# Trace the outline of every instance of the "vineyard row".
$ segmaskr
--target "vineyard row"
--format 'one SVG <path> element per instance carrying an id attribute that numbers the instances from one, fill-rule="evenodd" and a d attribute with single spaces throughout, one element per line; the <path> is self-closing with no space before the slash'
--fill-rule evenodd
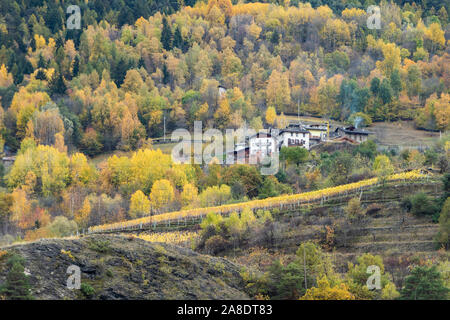
<path id="1" fill-rule="evenodd" d="M 276 208 L 283 212 L 283 207 L 286 208 L 294 206 L 298 208 L 302 205 L 326 201 L 331 197 L 339 196 L 343 194 L 347 195 L 354 192 L 361 192 L 368 188 L 371 188 L 379 184 L 378 178 L 373 178 L 353 183 L 297 194 L 280 196 L 258 200 L 254 200 L 242 203 L 238 203 L 218 206 L 214 207 L 200 208 L 170 212 L 157 215 L 143 217 L 138 219 L 96 226 L 89 228 L 88 233 L 97 233 L 119 231 L 133 229 L 141 229 L 152 225 L 154 226 L 165 223 L 166 224 L 176 221 L 205 217 L 210 212 L 223 215 L 227 215 L 233 212 L 242 212 L 246 207 L 254 211 L 259 209 L 268 210 L 272 210 Z M 392 175 L 387 178 L 387 182 L 404 181 L 404 182 L 427 178 L 427 176 L 416 171 L 401 173 Z"/>

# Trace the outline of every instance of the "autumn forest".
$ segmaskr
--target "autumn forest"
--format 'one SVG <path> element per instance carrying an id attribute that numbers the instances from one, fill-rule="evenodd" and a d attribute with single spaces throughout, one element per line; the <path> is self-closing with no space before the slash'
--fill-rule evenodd
<path id="1" fill-rule="evenodd" d="M 260 277 L 249 271 L 243 276 L 249 284 L 248 296 L 259 299 L 318 299 L 325 296 L 331 299 L 411 299 L 405 274 L 393 279 L 386 270 L 382 274 L 383 290 L 377 294 L 364 288 L 366 266 L 385 264 L 390 273 L 398 275 L 378 249 L 354 259 L 350 267 L 327 259 L 329 251 L 348 250 L 347 236 L 371 220 L 370 212 L 403 212 L 419 225 L 429 224 L 434 232 L 425 251 L 434 253 L 414 264 L 429 277 L 441 273 L 446 285 L 436 285 L 435 297 L 448 297 L 448 255 L 450 227 L 450 133 L 450 3 L 443 1 L 365 0 L 328 1 L 270 0 L 136 0 L 130 1 L 0 0 L 0 148 L 3 160 L 0 166 L 0 246 L 40 239 L 67 237 L 107 230 L 113 224 L 122 227 L 134 219 L 149 219 L 149 228 L 158 228 L 151 216 L 161 216 L 161 227 L 168 229 L 164 214 L 202 210 L 199 215 L 179 214 L 199 224 L 182 232 L 136 234 L 145 241 L 175 243 L 211 255 L 233 256 L 233 261 L 254 267 L 256 261 L 242 261 L 259 256 Z M 262 175 L 259 165 L 239 164 L 226 166 L 215 163 L 179 164 L 171 156 L 170 132 L 181 128 L 193 132 L 195 121 L 202 121 L 203 128 L 236 129 L 244 126 L 257 130 L 285 127 L 303 120 L 337 126 L 354 126 L 370 133 L 367 142 L 344 141 L 338 146 L 324 142 L 314 148 L 284 147 L 280 149 L 280 170 L 274 175 Z M 288 232 L 284 229 L 283 203 L 301 212 L 299 199 L 308 203 L 308 210 L 316 210 L 314 206 L 343 195 L 350 197 L 342 204 L 336 203 L 330 222 L 307 222 L 317 227 L 318 241 L 302 242 L 289 257 L 281 254 Z M 407 132 L 425 138 L 415 146 L 383 142 L 397 130 Z M 81 29 L 67 29 L 67 6 L 78 5 L 81 13 Z M 314 288 L 304 287 L 300 259 L 308 255 Z M 380 28 L 370 28 L 368 6 L 379 7 Z M 420 188 L 397 196 L 393 183 L 400 183 L 405 189 L 420 182 Z M 223 216 L 206 208 L 230 205 L 232 213 Z M 378 127 L 394 123 L 392 130 L 380 135 Z M 288 273 L 298 281 L 297 288 L 286 281 Z M 343 214 L 338 223 L 332 222 L 337 211 Z M 276 231 L 283 240 L 275 244 Z M 142 227 L 142 220 L 129 225 Z M 373 198 L 363 198 L 367 189 Z M 338 273 L 347 274 L 344 282 Z"/>

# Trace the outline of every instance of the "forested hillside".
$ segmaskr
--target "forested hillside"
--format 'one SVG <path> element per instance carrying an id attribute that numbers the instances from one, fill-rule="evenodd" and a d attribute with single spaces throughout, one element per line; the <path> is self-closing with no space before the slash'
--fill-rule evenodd
<path id="1" fill-rule="evenodd" d="M 51 228 L 52 224 L 69 224 L 68 230 L 82 230 L 89 226 L 119 221 L 167 211 L 216 205 L 319 189 L 424 166 L 437 166 L 442 174 L 448 170 L 448 135 L 425 152 L 414 150 L 380 155 L 372 140 L 349 151 L 317 154 L 300 148 L 281 150 L 282 168 L 276 176 L 264 176 L 253 166 L 220 167 L 214 164 L 206 170 L 197 165 L 178 165 L 166 154 L 153 148 L 149 138 L 162 136 L 164 115 L 168 129 L 192 128 L 194 120 L 204 121 L 204 127 L 237 128 L 248 122 L 253 129 L 287 124 L 283 113 L 299 113 L 352 122 L 358 117 L 365 126 L 374 121 L 412 119 L 418 127 L 445 131 L 449 125 L 449 86 L 448 17 L 446 7 L 406 3 L 402 4 L 381 2 L 381 29 L 368 29 L 366 21 L 368 16 L 362 4 L 344 6 L 301 3 L 232 3 L 228 0 L 212 0 L 182 7 L 176 2 L 113 1 L 107 9 L 100 1 L 80 3 L 82 14 L 82 30 L 65 30 L 64 7 L 52 1 L 36 1 L 20 6 L 14 2 L 2 1 L 0 65 L 1 139 L 5 152 L 18 152 L 15 162 L 3 175 L 4 233 L 19 231 L 30 239 L 55 233 Z M 112 156 L 95 167 L 88 158 L 105 152 L 122 152 L 122 156 Z M 227 87 L 226 95 L 219 100 L 218 85 Z M 28 65 L 26 73 L 17 69 Z"/>
<path id="2" fill-rule="evenodd" d="M 294 299 L 338 298 L 351 299 L 411 299 L 417 296 L 414 285 L 420 278 L 432 282 L 435 289 L 418 292 L 422 299 L 448 298 L 448 249 L 450 245 L 450 30 L 448 1 L 313 0 L 307 3 L 296 0 L 247 1 L 243 0 L 73 0 L 0 0 L 0 247 L 0 281 L 0 299 L 15 297 L 14 278 L 26 285 L 22 255 L 31 260 L 35 250 L 49 251 L 64 262 L 103 257 L 83 271 L 93 287 L 85 287 L 85 297 L 112 297 L 112 292 L 121 292 L 123 278 L 137 283 L 126 295 L 140 297 L 134 290 L 146 290 L 146 298 L 177 296 L 158 281 L 156 293 L 148 288 L 147 270 L 159 271 L 159 281 L 179 282 L 179 255 L 179 247 L 168 256 L 159 245 L 148 245 L 153 258 L 144 262 L 156 268 L 142 267 L 143 262 L 127 256 L 106 258 L 117 243 L 124 250 L 135 251 L 134 237 L 106 237 L 114 243 L 101 240 L 104 235 L 86 236 L 88 232 L 146 232 L 137 236 L 149 241 L 181 243 L 203 253 L 225 256 L 248 267 L 237 272 L 233 263 L 223 269 L 222 259 L 192 261 L 213 292 L 219 284 L 227 288 L 223 298 L 238 293 L 244 297 Z M 203 131 L 212 128 L 221 130 L 249 127 L 256 130 L 278 128 L 290 133 L 301 132 L 311 143 L 272 140 L 279 170 L 270 176 L 262 173 L 260 164 L 221 165 L 219 160 L 229 155 L 220 151 L 200 163 L 181 164 L 171 155 L 175 143 L 161 140 L 177 129 L 193 130 L 195 121 L 202 121 Z M 367 267 L 376 265 L 382 269 L 382 290 L 372 291 L 366 288 Z M 80 6 L 81 29 L 67 28 L 68 5 Z M 105 266 L 119 270 L 120 276 L 108 290 L 102 283 L 109 273 Z M 310 124 L 323 125 L 320 137 L 314 137 Z M 72 237 L 16 246 L 13 243 L 65 237 Z M 158 233 L 175 227 L 186 229 L 181 233 Z M 380 16 L 367 9 L 372 5 L 380 6 Z M 206 273 L 228 276 L 226 270 L 235 275 L 227 280 Z M 379 28 L 367 22 L 379 18 Z M 60 247 L 64 244 L 74 250 L 74 254 Z M 38 263 L 47 265 L 43 258 L 37 254 Z M 204 297 L 200 289 L 195 297 Z M 31 277 L 35 285 L 41 280 Z"/>
<path id="3" fill-rule="evenodd" d="M 10 1 L 2 1 L 0 21 L 0 93 L 5 111 L 3 136 L 9 149 L 16 150 L 25 136 L 27 123 L 34 111 L 57 107 L 65 125 L 64 138 L 69 147 L 75 147 L 90 155 L 118 148 L 135 149 L 148 137 L 161 137 L 164 111 L 169 117 L 168 128 L 191 127 L 194 120 L 210 120 L 215 127 L 239 127 L 245 120 L 257 129 L 263 126 L 267 109 L 274 108 L 277 112 L 309 114 L 347 120 L 352 113 L 361 112 L 367 121 L 414 119 L 418 127 L 444 131 L 448 125 L 448 73 L 448 8 L 437 3 L 433 7 L 428 1 L 425 8 L 416 3 L 381 3 L 381 29 L 367 29 L 368 15 L 361 4 L 340 7 L 333 2 L 320 6 L 316 3 L 294 3 L 282 5 L 263 3 L 233 4 L 228 0 L 197 4 L 194 8 L 181 6 L 175 1 L 113 1 L 107 9 L 101 0 L 80 4 L 83 30 L 65 30 L 65 5 L 49 1 L 34 1 L 22 6 Z M 216 89 L 218 83 L 228 88 L 227 98 L 219 106 Z"/>

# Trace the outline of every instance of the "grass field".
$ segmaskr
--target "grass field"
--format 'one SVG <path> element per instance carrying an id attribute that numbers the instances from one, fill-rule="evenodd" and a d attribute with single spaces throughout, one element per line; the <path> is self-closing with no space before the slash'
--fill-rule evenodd
<path id="1" fill-rule="evenodd" d="M 421 148 L 431 146 L 438 140 L 440 136 L 439 132 L 433 132 L 415 129 L 414 124 L 410 121 L 399 121 L 395 122 L 383 122 L 375 123 L 367 129 L 375 134 L 375 141 L 378 145 L 387 146 L 397 146 L 401 148 Z"/>

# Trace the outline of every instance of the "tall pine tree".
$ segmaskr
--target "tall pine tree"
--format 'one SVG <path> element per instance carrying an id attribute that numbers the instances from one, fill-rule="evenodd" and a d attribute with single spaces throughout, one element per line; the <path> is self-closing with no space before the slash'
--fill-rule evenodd
<path id="1" fill-rule="evenodd" d="M 43 54 L 39 54 L 38 64 L 37 67 L 38 69 L 45 68 L 47 67 L 46 63 L 42 55 Z"/>
<path id="2" fill-rule="evenodd" d="M 180 48 L 178 49 L 183 49 L 183 40 L 179 26 L 177 26 L 177 27 L 174 34 L 173 41 L 173 47 Z"/>
<path id="3" fill-rule="evenodd" d="M 445 287 L 442 277 L 435 266 L 430 267 L 424 266 L 418 266 L 412 270 L 410 275 L 405 280 L 405 285 L 401 292 L 401 300 L 445 300 L 449 289 Z"/>
<path id="4" fill-rule="evenodd" d="M 73 66 L 72 73 L 72 77 L 74 77 L 78 76 L 79 72 L 79 67 L 80 61 L 78 56 L 79 55 L 75 56 Z"/>
<path id="5" fill-rule="evenodd" d="M 401 90 L 402 90 L 402 86 L 401 81 L 400 74 L 398 69 L 395 69 L 391 74 L 390 78 L 390 82 L 392 90 L 395 96 L 398 97 Z"/>
<path id="6" fill-rule="evenodd" d="M 49 87 L 51 95 L 58 94 L 65 94 L 65 93 L 67 89 L 62 75 L 60 71 L 59 73 L 54 75 L 51 80 L 49 84 Z"/>
<path id="7" fill-rule="evenodd" d="M 28 276 L 24 272 L 23 261 L 23 257 L 16 255 L 14 255 L 8 260 L 7 265 L 11 267 L 6 277 L 6 282 L 4 286 L 0 289 L 0 293 L 4 294 L 8 299 L 13 300 L 28 300 L 33 299 L 30 291 L 31 287 L 30 285 Z"/>
<path id="8" fill-rule="evenodd" d="M 163 27 L 161 35 L 161 42 L 163 46 L 164 49 L 168 51 L 172 49 L 172 32 L 167 20 L 164 16 L 162 21 Z"/>
<path id="9" fill-rule="evenodd" d="M 165 63 L 163 66 L 162 73 L 163 71 L 163 83 L 165 84 L 169 83 L 170 79 L 170 75 L 168 71 L 168 69 Z"/>

